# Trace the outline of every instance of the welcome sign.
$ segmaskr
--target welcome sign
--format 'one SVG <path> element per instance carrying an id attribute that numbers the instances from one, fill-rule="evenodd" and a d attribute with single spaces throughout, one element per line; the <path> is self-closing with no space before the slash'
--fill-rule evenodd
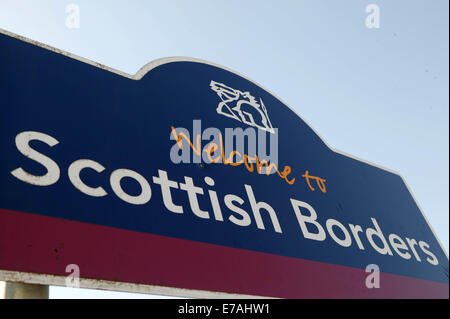
<path id="1" fill-rule="evenodd" d="M 0 37 L 0 82 L 2 115 L 0 119 L 0 279 L 45 284 L 64 285 L 69 269 L 78 269 L 81 287 L 200 297 L 224 297 L 249 296 L 295 298 L 404 298 L 413 297 L 448 298 L 448 258 L 404 182 L 398 174 L 332 150 L 298 115 L 269 92 L 239 74 L 207 62 L 185 58 L 167 58 L 152 62 L 131 76 L 3 31 Z"/>

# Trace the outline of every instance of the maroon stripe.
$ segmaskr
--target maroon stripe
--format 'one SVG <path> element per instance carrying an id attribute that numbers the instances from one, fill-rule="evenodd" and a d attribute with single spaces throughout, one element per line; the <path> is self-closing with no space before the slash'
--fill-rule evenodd
<path id="1" fill-rule="evenodd" d="M 210 291 L 290 298 L 449 298 L 449 286 L 446 284 L 385 273 L 381 274 L 381 287 L 377 289 L 368 289 L 365 285 L 366 272 L 361 269 L 263 253 L 155 235 L 37 215 L 0 209 L 0 269 L 5 270 L 60 275 L 66 275 L 65 269 L 68 264 L 79 264 L 82 278 L 96 279 Z"/>

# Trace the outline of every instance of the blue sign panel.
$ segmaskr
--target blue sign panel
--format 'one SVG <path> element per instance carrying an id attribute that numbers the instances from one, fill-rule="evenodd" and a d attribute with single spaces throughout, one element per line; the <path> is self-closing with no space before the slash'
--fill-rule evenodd
<path id="1" fill-rule="evenodd" d="M 0 121 L 0 278 L 7 279 L 11 272 L 22 274 L 47 275 L 45 283 L 58 284 L 70 265 L 78 267 L 82 279 L 121 282 L 124 290 L 139 291 L 140 286 L 165 287 L 169 293 L 187 295 L 176 288 L 194 292 L 210 292 L 291 298 L 310 297 L 342 297 L 363 298 L 386 297 L 448 297 L 448 259 L 401 177 L 392 172 L 331 150 L 324 142 L 298 115 L 269 92 L 244 77 L 222 67 L 193 59 L 162 59 L 149 64 L 134 77 L 0 33 L 0 82 L 2 115 Z"/>

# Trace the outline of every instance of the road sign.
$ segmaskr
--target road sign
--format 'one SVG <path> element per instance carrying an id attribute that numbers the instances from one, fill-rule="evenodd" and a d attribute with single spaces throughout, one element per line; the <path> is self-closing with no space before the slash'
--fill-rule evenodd
<path id="1" fill-rule="evenodd" d="M 396 173 L 331 149 L 312 128 L 274 95 L 243 76 L 214 64 L 189 58 L 165 58 L 150 63 L 132 76 L 3 31 L 0 35 L 0 82 L 2 113 L 0 123 L 0 279 L 54 285 L 79 284 L 83 287 L 198 297 L 243 296 L 306 298 L 448 297 L 448 258 L 402 178 Z"/>

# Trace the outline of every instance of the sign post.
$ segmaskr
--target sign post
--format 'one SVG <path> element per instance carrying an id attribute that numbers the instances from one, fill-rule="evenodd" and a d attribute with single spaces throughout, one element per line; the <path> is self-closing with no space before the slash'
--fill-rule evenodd
<path id="1" fill-rule="evenodd" d="M 4 290 L 4 299 L 48 299 L 49 295 L 49 288 L 47 285 L 31 284 L 26 283 L 6 282 Z"/>

